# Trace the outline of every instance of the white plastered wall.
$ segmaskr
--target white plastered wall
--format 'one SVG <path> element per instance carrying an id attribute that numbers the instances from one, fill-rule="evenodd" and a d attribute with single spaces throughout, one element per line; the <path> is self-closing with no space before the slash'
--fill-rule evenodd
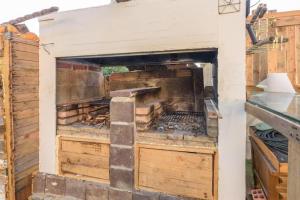
<path id="1" fill-rule="evenodd" d="M 219 16 L 219 29 L 218 74 L 218 79 L 219 109 L 224 119 L 219 120 L 219 138 L 218 142 L 219 158 L 219 199 L 223 200 L 240 200 L 245 199 L 245 166 L 246 144 L 246 115 L 244 109 L 246 96 L 245 55 L 245 12 L 241 12 L 237 13 L 229 14 Z M 245 11 L 245 5 L 242 5 L 242 10 Z"/>
<path id="2" fill-rule="evenodd" d="M 55 87 L 55 57 L 84 56 L 129 54 L 169 51 L 180 51 L 213 48 L 218 48 L 219 105 L 223 118 L 219 123 L 220 130 L 219 143 L 219 200 L 238 200 L 245 199 L 245 152 L 246 122 L 244 109 L 245 95 L 245 11 L 223 15 L 218 15 L 218 0 L 133 0 L 127 3 L 113 4 L 106 6 L 58 13 L 44 17 L 40 19 L 40 38 L 42 47 L 40 49 L 40 171 L 45 173 L 56 174 L 56 157 L 55 136 L 56 132 Z"/>
<path id="3" fill-rule="evenodd" d="M 50 45 L 41 46 L 39 52 L 39 58 L 40 62 L 39 69 L 39 114 L 39 126 L 40 130 L 39 135 L 39 170 L 43 172 L 53 173 L 55 169 L 55 152 L 56 140 L 55 136 L 56 132 L 56 59 L 52 56 L 53 48 L 53 44 L 48 44 Z M 42 35 L 39 39 L 43 40 Z"/>

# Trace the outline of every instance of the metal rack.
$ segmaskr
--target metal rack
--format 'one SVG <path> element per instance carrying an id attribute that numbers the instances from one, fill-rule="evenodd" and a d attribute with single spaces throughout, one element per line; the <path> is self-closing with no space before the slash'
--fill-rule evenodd
<path id="1" fill-rule="evenodd" d="M 205 124 L 204 120 L 203 113 L 195 112 L 181 111 L 178 111 L 174 112 L 167 112 L 163 114 L 154 121 L 152 128 L 160 132 L 175 131 L 192 133 L 193 134 L 201 134 L 205 133 Z"/>

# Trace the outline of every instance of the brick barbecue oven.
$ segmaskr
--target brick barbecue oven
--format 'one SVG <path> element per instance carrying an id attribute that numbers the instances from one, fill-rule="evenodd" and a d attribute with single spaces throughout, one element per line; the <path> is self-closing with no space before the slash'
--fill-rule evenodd
<path id="1" fill-rule="evenodd" d="M 41 34 L 40 65 L 40 171 L 34 178 L 32 199 L 42 199 L 47 197 L 81 199 L 122 200 L 141 199 L 227 199 L 234 193 L 237 199 L 244 198 L 244 189 L 245 129 L 245 114 L 242 107 L 245 101 L 244 30 L 244 3 L 233 4 L 239 9 L 228 13 L 217 0 L 192 0 L 188 2 L 179 0 L 152 1 L 148 0 L 134 0 L 100 7 L 57 13 L 40 19 Z M 121 68 L 124 72 L 106 73 Z"/>

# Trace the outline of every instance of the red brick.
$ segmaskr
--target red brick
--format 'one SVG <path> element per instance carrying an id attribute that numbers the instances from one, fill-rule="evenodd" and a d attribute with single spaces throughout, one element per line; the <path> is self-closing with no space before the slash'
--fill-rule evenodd
<path id="1" fill-rule="evenodd" d="M 59 61 L 57 63 L 57 68 L 62 68 L 71 69 L 73 65 L 71 64 L 73 63 Z"/>
<path id="2" fill-rule="evenodd" d="M 74 64 L 73 65 L 73 69 L 76 70 L 87 70 L 87 65 L 81 64 L 76 64 L 78 63 Z"/>
<path id="3" fill-rule="evenodd" d="M 251 192 L 253 200 L 266 200 L 265 194 L 264 193 L 262 189 L 255 189 L 251 190 Z"/>
<path id="4" fill-rule="evenodd" d="M 88 70 L 93 71 L 101 71 L 100 65 L 98 68 L 97 66 L 89 65 L 88 68 Z"/>

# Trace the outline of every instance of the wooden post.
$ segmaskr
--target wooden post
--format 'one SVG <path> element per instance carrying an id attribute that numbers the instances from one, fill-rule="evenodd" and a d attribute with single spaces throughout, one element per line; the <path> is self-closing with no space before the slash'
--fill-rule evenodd
<path id="1" fill-rule="evenodd" d="M 299 199 L 300 195 L 300 144 L 298 141 L 294 140 L 289 140 L 289 145 L 288 164 L 288 200 L 295 200 Z"/>
<path id="2" fill-rule="evenodd" d="M 2 79 L 3 83 L 3 95 L 4 107 L 4 111 L 5 137 L 4 135 L 5 140 L 7 159 L 8 177 L 7 190 L 6 192 L 9 200 L 14 200 L 15 198 L 15 193 L 14 162 L 14 158 L 13 154 L 14 144 L 12 133 L 13 126 L 12 119 L 11 93 L 11 75 L 12 77 L 11 70 L 12 60 L 11 45 L 11 41 L 6 37 L 4 37 L 4 66 L 1 70 Z"/>

